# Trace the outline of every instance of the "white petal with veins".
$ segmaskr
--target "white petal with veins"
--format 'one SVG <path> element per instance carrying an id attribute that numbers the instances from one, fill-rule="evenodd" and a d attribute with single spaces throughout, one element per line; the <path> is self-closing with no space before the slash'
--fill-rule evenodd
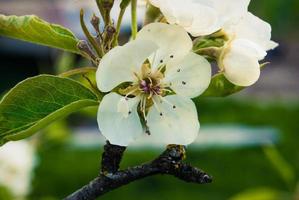
<path id="1" fill-rule="evenodd" d="M 169 144 L 188 145 L 194 141 L 198 135 L 200 126 L 196 109 L 195 105 L 191 99 L 175 95 L 164 97 L 166 101 L 162 102 L 158 101 L 157 104 L 159 110 L 152 106 L 149 111 L 148 116 L 148 124 L 151 135 L 150 137 L 154 137 L 154 139 L 162 143 Z"/>
<path id="2" fill-rule="evenodd" d="M 227 23 L 224 27 L 224 31 L 236 39 L 246 39 L 251 41 L 259 45 L 266 51 L 276 48 L 279 45 L 271 40 L 271 28 L 270 24 L 255 16 L 252 13 L 248 12 L 247 15 L 243 16 L 237 23 L 233 22 Z"/>
<path id="3" fill-rule="evenodd" d="M 256 54 L 252 53 L 256 51 L 256 49 L 252 49 L 250 45 L 246 45 L 244 42 L 242 46 L 237 43 L 232 43 L 228 51 L 225 55 L 223 59 L 222 63 L 224 70 L 224 74 L 225 76 L 228 80 L 236 85 L 241 86 L 249 86 L 254 84 L 259 79 L 260 75 L 260 65 L 257 58 Z"/>
<path id="4" fill-rule="evenodd" d="M 204 4 L 205 3 L 211 2 L 210 3 L 215 10 L 217 10 L 217 12 L 220 16 L 222 23 L 224 23 L 228 20 L 232 19 L 233 18 L 240 17 L 247 13 L 250 0 L 220 0 L 222 1 L 216 0 L 193 0 L 196 1 L 200 1 Z"/>
<path id="5" fill-rule="evenodd" d="M 146 26 L 138 33 L 137 40 L 147 40 L 152 41 L 161 47 L 149 58 L 152 65 L 152 69 L 157 69 L 160 65 L 168 63 L 171 59 L 176 58 L 182 58 L 188 54 L 192 48 L 192 40 L 183 28 L 175 25 L 170 25 L 162 23 L 153 23 Z"/>
<path id="6" fill-rule="evenodd" d="M 107 92 L 111 90 L 120 84 L 126 82 L 130 82 L 134 81 L 134 77 L 133 72 L 139 72 L 144 61 L 154 52 L 159 48 L 154 42 L 146 40 L 138 40 L 130 42 L 123 46 L 114 48 L 108 53 L 103 57 L 99 65 L 96 75 L 97 83 L 99 90 L 103 92 Z"/>
<path id="7" fill-rule="evenodd" d="M 197 11 L 193 13 L 193 17 L 194 19 L 192 23 L 189 27 L 185 27 L 186 31 L 187 31 L 195 37 L 207 35 L 211 34 L 221 29 L 220 17 L 216 10 L 208 6 L 202 5 L 197 3 L 193 5 L 193 9 Z"/>
<path id="8" fill-rule="evenodd" d="M 159 8 L 167 20 L 171 24 L 176 24 L 183 27 L 185 29 L 191 34 L 196 37 L 201 36 L 208 35 L 220 30 L 225 23 L 232 18 L 239 18 L 247 13 L 248 7 L 250 0 L 185 0 L 149 0 L 153 5 Z"/>
<path id="9" fill-rule="evenodd" d="M 246 49 L 248 56 L 251 56 L 257 58 L 258 60 L 262 60 L 266 57 L 267 53 L 262 47 L 255 43 L 249 40 L 243 39 L 236 39 L 232 41 L 230 45 L 234 47 L 238 46 L 239 48 Z"/>
<path id="10" fill-rule="evenodd" d="M 119 110 L 119 104 L 123 101 L 123 97 L 115 93 L 110 93 L 105 96 L 102 101 L 99 107 L 98 116 L 97 121 L 98 119 L 99 130 L 100 128 L 101 132 L 110 143 L 115 145 L 124 146 L 128 146 L 132 142 L 139 136 L 143 134 L 143 130 L 137 111 L 137 106 L 140 98 L 128 99 L 128 114 L 124 116 L 124 109 Z"/>
<path id="11" fill-rule="evenodd" d="M 210 83 L 211 79 L 211 66 L 209 62 L 205 58 L 194 53 L 189 53 L 184 59 L 177 62 L 172 63 L 166 67 L 165 78 L 163 81 L 166 83 L 171 83 L 170 88 L 174 90 L 178 94 L 186 97 L 193 98 L 198 96 L 204 92 L 208 87 Z"/>

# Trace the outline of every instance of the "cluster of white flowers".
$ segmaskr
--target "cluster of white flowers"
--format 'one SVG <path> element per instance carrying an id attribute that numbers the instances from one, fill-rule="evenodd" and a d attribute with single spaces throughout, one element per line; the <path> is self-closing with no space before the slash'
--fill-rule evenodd
<path id="1" fill-rule="evenodd" d="M 6 188 L 17 198 L 22 198 L 26 196 L 30 190 L 31 174 L 33 169 L 34 163 L 34 149 L 30 143 L 23 141 L 9 143 L 4 146 L 0 148 L 0 186 L 4 186 Z"/>
<path id="2" fill-rule="evenodd" d="M 259 79 L 260 73 L 260 68 L 259 61 L 264 59 L 267 54 L 267 51 L 275 48 L 278 44 L 272 41 L 271 40 L 271 26 L 248 11 L 250 0 L 183 0 L 149 0 L 153 5 L 158 7 L 164 15 L 167 20 L 170 24 L 176 24 L 183 27 L 188 32 L 195 37 L 202 36 L 206 36 L 221 30 L 226 34 L 229 40 L 223 49 L 218 61 L 219 66 L 228 80 L 237 85 L 242 86 L 249 86 L 253 84 Z"/>
<path id="3" fill-rule="evenodd" d="M 220 52 L 217 59 L 220 70 L 230 82 L 240 86 L 249 86 L 256 82 L 260 75 L 260 66 L 259 61 L 265 58 L 268 50 L 275 48 L 277 44 L 271 41 L 271 26 L 248 11 L 249 0 L 148 0 L 152 5 L 159 8 L 167 23 L 160 23 L 156 22 L 145 26 L 138 34 L 136 39 L 120 47 L 114 48 L 102 58 L 97 73 L 97 82 L 99 90 L 103 92 L 109 92 L 103 99 L 100 105 L 98 113 L 98 124 L 103 135 L 113 144 L 127 146 L 138 137 L 146 133 L 149 137 L 153 137 L 166 144 L 177 144 L 188 145 L 196 139 L 199 129 L 198 115 L 194 104 L 191 99 L 200 95 L 208 88 L 211 80 L 211 65 L 205 58 L 192 52 L 192 39 L 221 32 L 227 39 L 223 47 L 219 48 Z"/>

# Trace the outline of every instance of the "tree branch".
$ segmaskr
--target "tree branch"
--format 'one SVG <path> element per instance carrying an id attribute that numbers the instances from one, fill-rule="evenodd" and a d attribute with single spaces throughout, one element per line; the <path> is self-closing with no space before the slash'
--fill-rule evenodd
<path id="1" fill-rule="evenodd" d="M 102 165 L 101 174 L 107 175 L 108 174 L 112 174 L 118 171 L 121 160 L 122 160 L 123 154 L 126 149 L 126 147 L 123 147 L 115 145 L 110 144 L 110 143 L 111 142 L 107 141 L 105 146 L 104 147 L 104 151 L 102 155 Z"/>
<path id="2" fill-rule="evenodd" d="M 120 187 L 128 184 L 134 181 L 142 179 L 153 175 L 162 174 L 166 174 L 174 176 L 186 182 L 202 184 L 210 183 L 212 180 L 210 176 L 201 170 L 190 165 L 183 163 L 182 161 L 185 157 L 185 149 L 183 146 L 173 145 L 169 145 L 165 151 L 156 159 L 150 162 L 124 170 L 117 171 L 115 167 L 119 166 L 120 159 L 118 155 L 116 160 L 119 162 L 112 162 L 114 164 L 116 164 L 112 168 L 105 166 L 105 169 L 110 169 L 107 171 L 116 171 L 115 173 L 102 173 L 88 184 L 66 198 L 64 200 L 93 200 L 106 193 L 110 191 Z M 116 149 L 120 147 L 107 143 L 104 150 L 110 151 L 112 147 L 112 149 Z M 125 148 L 123 149 L 119 149 L 122 156 Z M 103 156 L 104 155 L 109 155 L 104 152 Z M 111 150 L 115 153 L 117 151 Z M 109 161 L 105 165 L 111 162 Z M 112 157 L 111 155 L 108 157 Z"/>

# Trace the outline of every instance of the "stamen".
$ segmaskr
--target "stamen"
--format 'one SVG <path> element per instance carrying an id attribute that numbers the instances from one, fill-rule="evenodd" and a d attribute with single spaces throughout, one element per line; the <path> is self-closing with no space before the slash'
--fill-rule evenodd
<path id="1" fill-rule="evenodd" d="M 146 98 L 147 97 L 143 96 L 141 102 L 141 106 L 140 104 L 141 108 L 141 111 L 143 115 L 146 125 L 147 124 L 146 109 Z"/>
<path id="2" fill-rule="evenodd" d="M 171 106 L 172 106 L 173 109 L 176 109 L 176 106 L 167 100 L 165 100 L 167 99 L 161 96 L 158 96 L 162 102 L 164 102 Z"/>
<path id="3" fill-rule="evenodd" d="M 148 99 L 151 99 L 153 96 L 153 91 L 150 91 L 150 96 L 149 94 Z"/>
<path id="4" fill-rule="evenodd" d="M 153 82 L 151 78 L 149 76 L 148 78 L 150 82 L 151 87 L 153 84 Z"/>
<path id="5" fill-rule="evenodd" d="M 155 99 L 156 98 L 152 98 L 152 100 L 154 104 L 155 107 L 160 114 L 160 116 L 163 116 L 163 114 L 159 108 L 159 107 Z"/>
<path id="6" fill-rule="evenodd" d="M 128 117 L 129 110 L 130 112 L 129 103 L 124 99 L 126 98 L 121 98 L 119 102 L 118 103 L 117 108 L 117 112 L 121 113 L 125 119 L 126 118 Z"/>
<path id="7" fill-rule="evenodd" d="M 149 130 L 147 129 L 145 132 L 146 134 L 150 136 L 151 134 Z"/>

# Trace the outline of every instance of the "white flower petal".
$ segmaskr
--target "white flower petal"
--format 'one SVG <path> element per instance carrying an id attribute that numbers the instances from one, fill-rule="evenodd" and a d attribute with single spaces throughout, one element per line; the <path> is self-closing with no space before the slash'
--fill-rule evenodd
<path id="1" fill-rule="evenodd" d="M 222 22 L 224 23 L 228 20 L 233 19 L 231 18 L 236 18 L 240 17 L 244 15 L 248 12 L 248 8 L 250 1 L 251 0 L 220 0 L 222 1 L 216 0 L 200 0 L 204 3 L 205 2 L 211 2 L 213 8 L 216 10 L 220 17 Z M 199 0 L 194 0 L 197 1 Z"/>
<path id="2" fill-rule="evenodd" d="M 222 63 L 222 65 L 224 69 L 224 74 L 225 76 L 228 80 L 236 85 L 241 86 L 249 86 L 253 84 L 259 79 L 260 75 L 260 65 L 256 56 L 256 55 L 252 53 L 257 50 L 250 48 L 252 47 L 245 45 L 247 44 L 242 45 L 238 45 L 238 43 L 232 43 L 229 50 L 228 51 L 224 56 Z"/>
<path id="3" fill-rule="evenodd" d="M 149 0 L 150 3 L 156 7 L 160 7 L 161 0 Z"/>
<path id="4" fill-rule="evenodd" d="M 138 98 L 128 99 L 128 106 L 130 114 L 124 116 L 124 110 L 119 110 L 119 105 L 121 101 L 125 98 L 115 93 L 110 93 L 104 97 L 99 107 L 98 116 L 97 121 L 98 119 L 99 130 L 100 128 L 101 132 L 109 142 L 115 145 L 124 146 L 128 146 L 132 142 L 139 136 L 143 134 L 143 129 L 137 112 L 137 108 L 139 100 Z"/>
<path id="5" fill-rule="evenodd" d="M 196 97 L 203 93 L 208 87 L 210 83 L 211 79 L 211 66 L 209 62 L 205 58 L 194 53 L 189 53 L 184 59 L 177 62 L 172 63 L 166 67 L 165 77 L 164 81 L 167 83 L 171 83 L 171 88 L 179 95 L 191 98 Z"/>
<path id="6" fill-rule="evenodd" d="M 236 39 L 231 42 L 231 46 L 237 46 L 245 50 L 246 48 L 246 52 L 247 54 L 257 58 L 258 60 L 262 60 L 266 57 L 267 53 L 262 47 L 257 44 L 252 42 L 252 41 L 244 39 Z"/>
<path id="7" fill-rule="evenodd" d="M 216 10 L 208 6 L 202 5 L 197 3 L 193 5 L 193 9 L 189 12 L 193 12 L 192 16 L 194 18 L 192 23 L 189 27 L 185 27 L 186 31 L 187 31 L 195 37 L 208 35 L 213 33 L 221 29 L 220 17 Z M 192 13 L 188 14 L 191 15 L 191 14 Z"/>
<path id="8" fill-rule="evenodd" d="M 248 12 L 247 15 L 243 16 L 237 23 L 229 23 L 224 26 L 224 31 L 226 32 L 233 37 L 237 39 L 246 39 L 251 41 L 259 45 L 266 51 L 276 48 L 279 45 L 271 40 L 271 28 L 270 24 L 255 16 L 251 13 Z"/>
<path id="9" fill-rule="evenodd" d="M 181 26 L 191 34 L 196 37 L 201 36 L 208 35 L 220 30 L 224 23 L 225 23 L 232 18 L 239 18 L 247 13 L 248 7 L 250 0 L 189 0 L 149 0 L 153 5 L 159 8 L 167 20 L 171 24 L 176 24 Z"/>
<path id="10" fill-rule="evenodd" d="M 147 40 L 152 41 L 158 45 L 159 45 L 160 49 L 155 52 L 149 59 L 152 65 L 152 69 L 155 69 L 162 64 L 168 63 L 170 59 L 177 58 L 181 58 L 188 54 L 192 48 L 192 41 L 186 31 L 181 27 L 174 25 L 170 25 L 162 23 L 153 23 L 146 26 L 138 33 L 137 40 Z"/>
<path id="11" fill-rule="evenodd" d="M 159 112 L 154 106 L 151 107 L 147 116 L 149 129 L 152 137 L 154 137 L 153 139 L 157 141 L 161 141 L 161 143 L 170 144 L 187 145 L 193 142 L 196 138 L 199 132 L 200 125 L 198 119 L 196 108 L 194 104 L 191 99 L 183 97 L 176 95 L 166 96 L 165 100 L 170 103 L 162 102 L 158 101 Z M 175 108 L 171 105 L 169 103 L 175 105 Z"/>
<path id="12" fill-rule="evenodd" d="M 120 84 L 124 82 L 133 82 L 134 78 L 133 72 L 139 71 L 143 63 L 151 54 L 157 50 L 158 46 L 151 41 L 145 40 L 140 40 L 136 41 L 132 41 L 121 47 L 117 47 L 113 49 L 103 57 L 101 61 L 98 69 L 96 75 L 97 84 L 99 89 L 103 92 L 107 92 L 111 90 Z"/>
<path id="13" fill-rule="evenodd" d="M 10 142 L 6 144 L 0 148 L 0 185 L 6 187 L 12 192 L 14 196 L 23 197 L 27 195 L 30 191 L 32 170 L 33 170 L 35 163 L 35 152 L 34 145 L 27 142 L 23 140 L 24 141 Z"/>
<path id="14" fill-rule="evenodd" d="M 191 0 L 187 0 L 183 1 L 179 0 L 150 0 L 151 4 L 159 8 L 167 20 L 170 24 L 178 24 L 182 26 L 185 26 L 192 23 L 193 16 L 191 14 L 190 16 L 191 5 Z"/>

